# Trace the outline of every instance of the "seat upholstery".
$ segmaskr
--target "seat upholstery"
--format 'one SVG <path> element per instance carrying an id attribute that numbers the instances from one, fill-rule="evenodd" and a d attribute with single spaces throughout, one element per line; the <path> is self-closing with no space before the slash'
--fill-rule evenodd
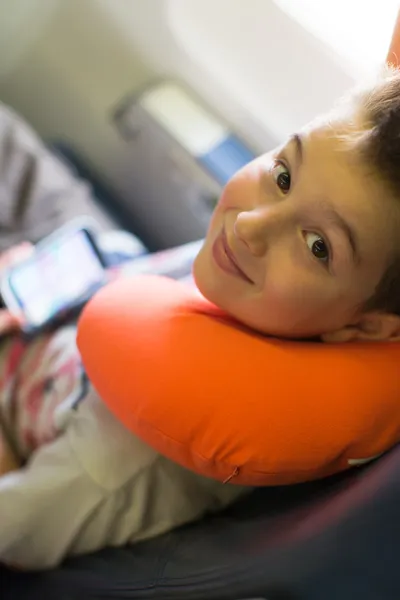
<path id="1" fill-rule="evenodd" d="M 127 548 L 106 550 L 94 555 L 73 559 L 54 571 L 37 574 L 16 573 L 0 567 L 0 600 L 103 600 L 107 599 L 174 600 L 245 600 L 255 598 L 274 600 L 400 600 L 400 446 L 372 465 L 329 480 L 289 487 L 260 489 L 247 499 L 223 514 L 156 539 Z M 86 188 L 70 181 L 71 175 L 62 167 L 56 166 L 35 137 L 15 115 L 6 111 L 0 120 L 0 167 L 20 156 L 20 143 L 26 150 L 22 165 L 36 165 L 34 169 L 20 168 L 2 171 L 26 176 L 25 184 L 21 185 L 17 175 L 9 180 L 10 187 L 0 189 L 0 250 L 27 237 L 35 240 L 77 213 L 86 214 L 92 203 L 86 199 Z M 39 183 L 48 170 L 62 170 L 62 178 L 46 177 L 48 194 L 44 198 L 36 193 Z M 36 217 L 44 212 L 48 217 L 44 223 Z M 10 196 L 10 188 L 19 192 Z"/>
<path id="2" fill-rule="evenodd" d="M 270 600 L 392 600 L 400 598 L 400 571 L 398 564 L 400 541 L 400 446 L 372 465 L 329 480 L 287 487 L 261 489 L 223 514 L 153 540 L 127 548 L 106 550 L 94 555 L 72 559 L 61 568 L 49 573 L 30 575 L 0 570 L 1 599 L 8 600 L 24 597 L 29 589 L 29 600 L 148 599 L 167 600 L 237 600 L 255 598 Z"/>

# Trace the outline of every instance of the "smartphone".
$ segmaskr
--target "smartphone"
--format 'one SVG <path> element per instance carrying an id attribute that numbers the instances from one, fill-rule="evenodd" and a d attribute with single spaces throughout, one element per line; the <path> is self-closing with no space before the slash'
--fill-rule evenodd
<path id="1" fill-rule="evenodd" d="M 78 312 L 96 291 L 107 282 L 107 274 L 105 260 L 97 244 L 91 221 L 79 219 L 74 221 L 58 230 L 37 244 L 32 255 L 27 259 L 9 269 L 4 275 L 0 284 L 0 293 L 4 307 L 13 312 L 22 316 L 23 324 L 23 333 L 30 335 L 40 332 L 63 319 Z"/>

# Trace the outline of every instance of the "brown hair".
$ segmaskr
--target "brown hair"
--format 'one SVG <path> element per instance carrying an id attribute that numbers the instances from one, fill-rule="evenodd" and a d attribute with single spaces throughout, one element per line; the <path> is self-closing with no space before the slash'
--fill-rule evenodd
<path id="1" fill-rule="evenodd" d="M 363 158 L 394 197 L 400 199 L 400 70 L 388 66 L 383 70 L 378 79 L 371 85 L 357 91 L 352 97 L 362 121 L 362 131 L 359 131 L 359 146 Z M 400 244 L 397 253 L 393 258 L 376 288 L 373 296 L 365 305 L 364 310 L 379 310 L 400 316 Z"/>

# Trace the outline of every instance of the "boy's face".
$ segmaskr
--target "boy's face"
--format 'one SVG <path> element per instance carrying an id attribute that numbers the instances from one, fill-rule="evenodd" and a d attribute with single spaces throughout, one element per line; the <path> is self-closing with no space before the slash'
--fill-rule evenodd
<path id="1" fill-rule="evenodd" d="M 373 294 L 393 253 L 395 205 L 378 182 L 363 169 L 358 153 L 335 135 L 328 124 L 320 124 L 290 139 L 287 144 L 257 159 L 238 172 L 226 186 L 212 219 L 204 245 L 195 262 L 194 275 L 197 285 L 205 297 L 247 325 L 267 334 L 288 337 L 309 337 L 337 331 L 357 321 L 365 303 Z"/>

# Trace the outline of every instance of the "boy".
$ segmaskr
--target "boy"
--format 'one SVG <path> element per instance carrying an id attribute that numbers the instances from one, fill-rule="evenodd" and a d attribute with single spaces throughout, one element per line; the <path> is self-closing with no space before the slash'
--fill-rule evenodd
<path id="1" fill-rule="evenodd" d="M 285 337 L 303 337 L 320 336 L 324 341 L 335 342 L 355 340 L 399 340 L 400 327 L 400 74 L 389 70 L 374 86 L 350 97 L 330 115 L 311 124 L 281 147 L 259 158 L 236 174 L 226 187 L 214 213 L 205 243 L 194 264 L 195 281 L 203 295 L 252 328 L 270 335 Z"/>
<path id="2" fill-rule="evenodd" d="M 320 337 L 327 342 L 359 340 L 398 340 L 400 329 L 400 279 L 399 258 L 400 180 L 398 162 L 400 147 L 400 74 L 388 72 L 370 87 L 349 98 L 329 116 L 309 125 L 281 148 L 259 158 L 241 170 L 227 186 L 214 213 L 207 237 L 194 265 L 194 276 L 199 289 L 206 297 L 257 331 L 281 337 Z M 3 362 L 3 420 L 21 458 L 29 460 L 25 468 L 12 470 L 14 457 L 8 452 L 9 472 L 0 478 L 0 561 L 30 569 L 54 566 L 67 556 L 148 538 L 225 506 L 247 491 L 242 488 L 222 484 L 194 475 L 158 455 L 125 429 L 108 412 L 92 389 L 83 387 L 73 328 L 66 328 L 46 339 L 37 341 L 30 347 L 6 353 Z M 47 364 L 46 388 L 37 369 Z"/>

